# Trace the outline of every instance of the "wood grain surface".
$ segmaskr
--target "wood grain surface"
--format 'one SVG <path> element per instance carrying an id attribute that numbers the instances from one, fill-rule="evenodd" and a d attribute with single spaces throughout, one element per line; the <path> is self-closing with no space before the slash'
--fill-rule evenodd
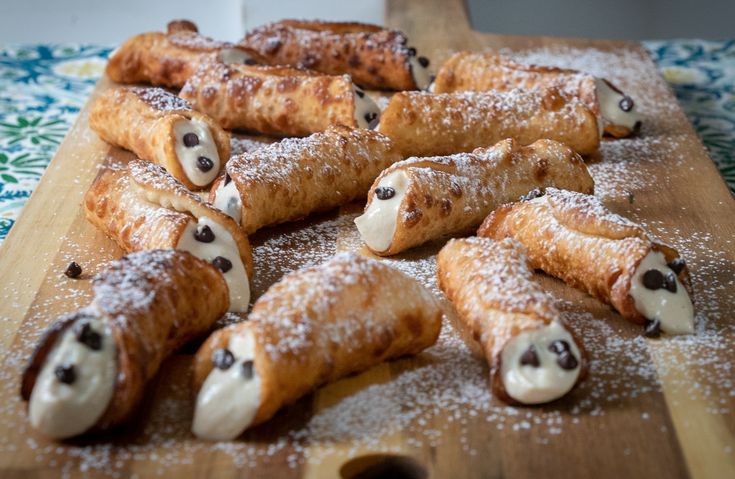
<path id="1" fill-rule="evenodd" d="M 0 251 L 0 336 L 5 352 L 0 374 L 0 477 L 243 477 L 316 478 L 349 477 L 370 465 L 410 477 L 456 478 L 545 477 L 588 478 L 735 478 L 735 337 L 733 333 L 735 202 L 656 67 L 637 43 L 481 34 L 471 30 L 462 0 L 402 1 L 388 1 L 386 25 L 404 30 L 415 45 L 438 65 L 454 50 L 561 51 L 599 52 L 641 62 L 646 81 L 639 93 L 658 115 L 647 118 L 642 139 L 604 145 L 600 155 L 589 162 L 606 206 L 646 224 L 663 239 L 683 249 L 692 267 L 695 301 L 702 323 L 695 338 L 643 340 L 639 331 L 600 303 L 548 277 L 538 278 L 559 301 L 573 328 L 582 335 L 592 355 L 591 379 L 564 400 L 539 408 L 508 409 L 483 392 L 485 363 L 463 347 L 451 325 L 453 312 L 445 300 L 449 320 L 443 331 L 442 345 L 419 356 L 385 364 L 323 388 L 231 444 L 212 445 L 195 440 L 189 433 L 192 403 L 188 382 L 193 344 L 167 362 L 140 407 L 138 420 L 106 435 L 58 444 L 48 441 L 28 428 L 19 394 L 19 374 L 40 332 L 61 313 L 83 305 L 89 298 L 90 279 L 105 262 L 121 255 L 116 246 L 86 222 L 79 204 L 99 165 L 110 160 L 125 161 L 131 154 L 104 144 L 87 128 L 88 105 L 80 114 Z M 364 205 L 355 204 L 296 223 L 267 229 L 252 236 L 257 270 L 253 286 L 255 299 L 287 271 L 324 260 L 337 251 L 354 250 L 366 254 L 351 221 Z M 416 249 L 389 261 L 435 289 L 433 258 L 441 243 Z M 61 274 L 72 259 L 84 266 L 83 278 L 75 281 Z M 90 99 L 111 86 L 111 81 L 102 78 Z M 324 428 L 342 424 L 337 435 L 324 434 Z M 353 416 L 335 417 L 344 411 L 366 416 L 362 422 Z M 453 354 L 463 355 L 453 376 Z M 361 397 L 370 409 L 360 412 Z"/>

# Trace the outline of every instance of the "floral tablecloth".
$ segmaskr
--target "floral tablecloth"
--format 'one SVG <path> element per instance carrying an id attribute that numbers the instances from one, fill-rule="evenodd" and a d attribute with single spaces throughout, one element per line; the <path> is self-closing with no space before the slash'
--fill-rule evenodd
<path id="1" fill-rule="evenodd" d="M 0 242 L 5 238 L 63 138 L 102 72 L 111 47 L 95 45 L 44 45 L 0 46 Z M 672 85 L 677 97 L 732 190 L 735 190 L 735 41 L 713 42 L 694 40 L 644 42 L 666 78 Z"/>

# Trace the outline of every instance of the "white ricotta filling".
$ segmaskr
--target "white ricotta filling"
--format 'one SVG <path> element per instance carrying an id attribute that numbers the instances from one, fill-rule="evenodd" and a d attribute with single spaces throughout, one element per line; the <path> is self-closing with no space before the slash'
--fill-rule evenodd
<path id="1" fill-rule="evenodd" d="M 417 55 L 409 56 L 408 58 L 411 69 L 412 76 L 417 86 L 420 90 L 426 90 L 432 82 L 431 75 L 427 65 L 427 67 L 422 66 L 418 59 L 418 53 Z"/>
<path id="2" fill-rule="evenodd" d="M 396 192 L 391 198 L 383 200 L 379 199 L 377 194 L 373 194 L 371 202 L 362 216 L 357 217 L 354 221 L 363 240 L 371 250 L 378 252 L 386 251 L 391 245 L 396 228 L 400 206 L 408 188 L 409 179 L 405 172 L 399 170 L 385 176 L 379 183 L 377 188 L 391 188 Z"/>
<path id="3" fill-rule="evenodd" d="M 524 404 L 539 404 L 549 402 L 561 397 L 571 390 L 577 381 L 580 372 L 581 358 L 580 352 L 570 333 L 557 321 L 535 331 L 522 332 L 510 340 L 506 345 L 502 353 L 501 368 L 501 377 L 505 390 L 510 397 Z M 558 363 L 559 355 L 549 349 L 553 341 L 566 341 L 572 354 L 577 361 L 576 368 L 567 370 L 562 368 Z M 538 366 L 527 364 L 521 364 L 521 357 L 532 345 L 539 361 Z"/>
<path id="4" fill-rule="evenodd" d="M 223 48 L 218 52 L 218 57 L 221 62 L 227 64 L 247 64 L 249 60 L 253 60 L 252 57 L 242 50 L 237 48 Z"/>
<path id="5" fill-rule="evenodd" d="M 602 79 L 596 78 L 595 80 L 598 100 L 600 108 L 600 114 L 605 120 L 614 125 L 621 125 L 631 130 L 633 130 L 637 122 L 642 120 L 641 116 L 636 110 L 635 105 L 627 112 L 622 109 L 620 104 L 625 96 L 614 90 Z"/>
<path id="6" fill-rule="evenodd" d="M 659 320 L 663 331 L 669 334 L 690 334 L 694 332 L 694 312 L 692 303 L 686 290 L 674 273 L 667 265 L 664 254 L 652 251 L 643 259 L 633 276 L 631 283 L 630 294 L 634 301 L 636 309 L 645 317 L 650 320 Z M 664 288 L 653 290 L 646 288 L 643 283 L 643 275 L 648 271 L 653 269 L 658 270 L 665 276 L 670 274 L 675 277 L 676 287 L 677 292 L 673 293 Z"/>
<path id="7" fill-rule="evenodd" d="M 215 191 L 213 206 L 226 214 L 235 220 L 239 224 L 241 224 L 241 219 L 242 201 L 234 181 L 230 180 L 229 184 L 225 184 L 225 181 L 221 181 Z"/>
<path id="8" fill-rule="evenodd" d="M 355 118 L 359 128 L 369 128 L 371 122 L 375 128 L 380 117 L 380 109 L 378 106 L 366 92 L 353 85 L 355 104 Z"/>
<path id="9" fill-rule="evenodd" d="M 51 438 L 60 439 L 67 438 L 84 433 L 96 424 L 107 408 L 112 397 L 117 373 L 116 354 L 116 346 L 109 327 L 100 319 L 84 317 L 65 329 L 48 355 L 35 383 L 29 402 L 29 415 L 32 426 Z M 77 340 L 76 334 L 77 326 L 84 322 L 88 322 L 93 331 L 101 336 L 101 349 L 95 350 Z M 72 367 L 74 379 L 67 384 L 58 378 L 55 370 L 60 367 Z"/>
<path id="10" fill-rule="evenodd" d="M 209 185 L 218 175 L 220 168 L 220 161 L 215 143 L 208 125 L 197 119 L 183 119 L 176 122 L 173 127 L 174 133 L 176 139 L 175 152 L 183 170 L 187 177 L 194 185 L 201 186 Z M 191 133 L 197 136 L 197 145 L 187 146 L 184 142 L 184 136 Z M 205 171 L 197 164 L 200 157 L 208 158 L 212 164 L 211 168 Z"/>
<path id="11" fill-rule="evenodd" d="M 248 276 L 236 243 L 229 231 L 218 223 L 206 217 L 201 217 L 198 222 L 190 221 L 187 225 L 177 245 L 177 249 L 189 252 L 202 260 L 210 262 L 219 256 L 231 262 L 232 268 L 222 273 L 229 289 L 231 312 L 245 312 L 248 308 L 250 297 L 250 292 Z M 196 239 L 195 234 L 206 226 L 210 228 L 214 236 L 214 240 L 208 243 Z"/>
<path id="12" fill-rule="evenodd" d="M 235 359 L 234 363 L 226 369 L 213 368 L 205 380 L 197 396 L 192 431 L 198 437 L 211 440 L 231 440 L 236 438 L 249 427 L 260 405 L 260 393 L 261 381 L 253 364 L 251 378 L 246 378 L 243 373 L 243 362 L 255 360 L 255 339 L 250 331 L 243 335 L 232 335 L 227 347 Z"/>

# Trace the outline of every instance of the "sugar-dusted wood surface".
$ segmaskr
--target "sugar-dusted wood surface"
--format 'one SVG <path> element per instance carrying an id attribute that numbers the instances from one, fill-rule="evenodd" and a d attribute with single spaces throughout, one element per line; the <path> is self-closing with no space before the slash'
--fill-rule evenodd
<path id="1" fill-rule="evenodd" d="M 553 293 L 592 355 L 591 377 L 569 397 L 546 407 L 511 409 L 491 398 L 485 387 L 486 366 L 461 341 L 451 325 L 452 310 L 438 345 L 417 357 L 390 363 L 325 387 L 237 441 L 215 445 L 199 442 L 188 433 L 193 403 L 188 385 L 192 346 L 167 362 L 147 395 L 135 421 L 123 429 L 102 436 L 59 444 L 51 443 L 29 429 L 18 396 L 20 371 L 40 331 L 60 313 L 76 308 L 88 299 L 89 280 L 105 261 L 120 256 L 119 249 L 85 222 L 79 201 L 101 162 L 127 159 L 131 155 L 103 144 L 87 127 L 87 108 L 82 112 L 0 251 L 0 338 L 6 352 L 0 372 L 0 476 L 5 477 L 107 476 L 126 477 L 349 477 L 377 460 L 408 477 L 419 477 L 422 470 L 435 478 L 491 477 L 706 478 L 735 477 L 735 338 L 733 322 L 735 207 L 733 199 L 665 83 L 639 45 L 627 43 L 485 35 L 471 31 L 462 1 L 388 1 L 387 25 L 405 30 L 412 42 L 437 65 L 456 49 L 505 49 L 522 59 L 583 68 L 612 77 L 635 97 L 647 121 L 640 138 L 604 143 L 600 156 L 589 160 L 599 195 L 611 209 L 642 222 L 662 238 L 680 248 L 690 261 L 700 322 L 696 337 L 648 340 L 604 306 L 548 277 L 538 278 Z M 323 261 L 340 249 L 362 251 L 352 220 L 363 206 L 356 204 L 294 224 L 265 230 L 252 237 L 256 261 L 255 298 L 286 271 Z M 432 244 L 387 261 L 435 289 L 433 256 L 440 245 Z M 71 259 L 84 265 L 83 279 L 70 281 L 61 274 Z M 92 96 L 111 86 L 103 78 Z M 378 454 L 395 454 L 388 460 Z"/>

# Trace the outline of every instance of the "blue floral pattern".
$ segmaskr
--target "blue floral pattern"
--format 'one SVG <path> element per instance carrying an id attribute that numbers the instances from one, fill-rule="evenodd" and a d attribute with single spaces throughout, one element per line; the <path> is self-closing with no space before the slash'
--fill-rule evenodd
<path id="1" fill-rule="evenodd" d="M 98 45 L 44 44 L 34 45 L 0 46 L 0 242 L 5 238 L 49 162 L 103 70 L 106 59 L 112 48 Z M 715 42 L 695 40 L 679 41 L 650 41 L 644 43 L 672 86 L 682 106 L 729 185 L 735 192 L 735 160 L 732 153 L 735 149 L 735 41 Z"/>

